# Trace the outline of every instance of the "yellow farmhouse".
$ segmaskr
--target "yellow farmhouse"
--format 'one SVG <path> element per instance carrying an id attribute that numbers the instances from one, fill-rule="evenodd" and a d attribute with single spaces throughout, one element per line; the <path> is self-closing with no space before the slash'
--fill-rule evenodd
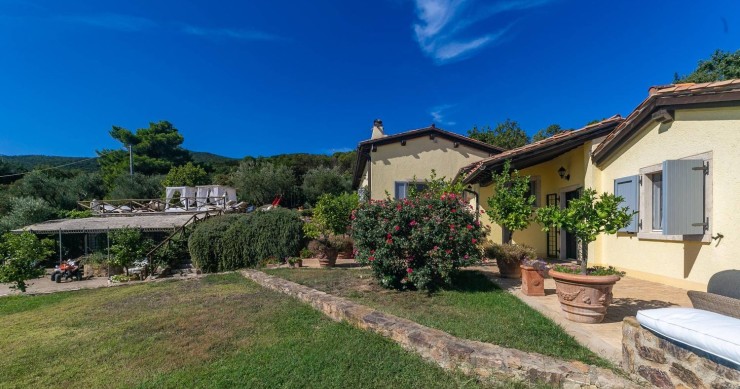
<path id="1" fill-rule="evenodd" d="M 419 189 L 434 170 L 438 177 L 452 178 L 456 175 L 460 167 L 502 152 L 503 149 L 432 126 L 391 135 L 386 135 L 381 120 L 375 120 L 371 139 L 359 143 L 353 181 L 353 188 L 365 193 L 370 199 L 385 199 L 388 194 L 393 198 L 405 198 L 411 185 Z"/>
<path id="2" fill-rule="evenodd" d="M 740 159 L 740 79 L 712 83 L 671 85 L 651 88 L 648 97 L 625 119 L 617 116 L 579 130 L 567 132 L 520 148 L 506 151 L 461 168 L 460 176 L 480 194 L 482 208 L 486 208 L 486 199 L 492 195 L 491 174 L 499 170 L 507 158 L 522 174 L 531 176 L 531 187 L 538 204 L 556 204 L 563 207 L 584 188 L 593 188 L 600 192 L 614 192 L 624 197 L 624 204 L 637 211 L 630 225 L 615 235 L 601 236 L 588 247 L 589 263 L 615 266 L 633 276 L 691 289 L 704 289 L 710 277 L 719 271 L 740 268 L 740 177 L 737 163 Z M 513 236 L 516 242 L 533 246 L 542 257 L 575 258 L 575 239 L 563 231 L 542 232 L 539 226 L 534 224 Z M 501 243 L 504 231 L 493 225 L 490 240 Z"/>

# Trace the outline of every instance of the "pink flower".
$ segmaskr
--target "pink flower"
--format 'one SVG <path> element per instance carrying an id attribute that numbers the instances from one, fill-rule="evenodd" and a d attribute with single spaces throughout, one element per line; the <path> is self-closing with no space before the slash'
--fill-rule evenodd
<path id="1" fill-rule="evenodd" d="M 407 273 L 410 274 L 414 271 L 413 270 L 412 268 L 407 268 Z"/>
<path id="2" fill-rule="evenodd" d="M 400 226 L 396 225 L 397 226 L 394 226 L 395 231 L 399 231 L 400 230 Z"/>
<path id="3" fill-rule="evenodd" d="M 466 254 L 464 257 L 464 259 L 469 259 L 469 255 Z"/>
<path id="4" fill-rule="evenodd" d="M 392 236 L 389 232 L 386 237 L 387 239 L 391 239 L 392 237 Z"/>
<path id="5" fill-rule="evenodd" d="M 374 256 L 370 256 L 369 258 L 368 256 L 368 261 L 372 262 L 373 260 L 374 262 L 375 258 Z"/>
<path id="6" fill-rule="evenodd" d="M 448 254 L 449 254 L 453 251 L 450 249 L 448 249 L 444 251 Z"/>
<path id="7" fill-rule="evenodd" d="M 435 249 L 435 251 L 439 249 L 439 247 L 438 246 L 434 246 L 433 249 L 434 251 Z"/>
<path id="8" fill-rule="evenodd" d="M 388 244 L 392 244 L 393 242 L 393 240 L 391 239 L 387 239 L 386 242 Z"/>
<path id="9" fill-rule="evenodd" d="M 373 254 L 375 253 L 375 250 L 370 250 L 370 253 Z"/>
<path id="10" fill-rule="evenodd" d="M 418 224 L 415 220 L 413 220 L 408 224 L 413 227 L 414 226 Z"/>
<path id="11" fill-rule="evenodd" d="M 477 239 L 473 238 L 472 241 L 473 244 L 477 243 Z"/>
<path id="12" fill-rule="evenodd" d="M 454 224 L 450 224 L 450 229 L 453 230 L 455 229 L 455 225 Z"/>
<path id="13" fill-rule="evenodd" d="M 465 227 L 469 230 L 473 229 L 473 226 L 469 224 Z"/>
<path id="14" fill-rule="evenodd" d="M 453 208 L 451 211 L 452 213 L 456 213 L 457 210 Z"/>

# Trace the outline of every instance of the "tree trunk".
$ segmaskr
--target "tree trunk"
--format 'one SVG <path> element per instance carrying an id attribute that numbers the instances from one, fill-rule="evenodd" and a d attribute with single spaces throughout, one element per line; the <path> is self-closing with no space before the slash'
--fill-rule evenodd
<path id="1" fill-rule="evenodd" d="M 577 254 L 578 258 L 581 268 L 581 274 L 587 274 L 587 250 L 588 244 L 579 238 L 577 241 Z"/>

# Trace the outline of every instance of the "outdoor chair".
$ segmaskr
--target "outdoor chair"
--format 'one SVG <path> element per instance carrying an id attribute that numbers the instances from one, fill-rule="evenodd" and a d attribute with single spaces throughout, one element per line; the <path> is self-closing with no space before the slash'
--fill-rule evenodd
<path id="1" fill-rule="evenodd" d="M 693 291 L 688 291 L 688 296 L 692 302 L 694 308 L 713 312 L 740 319 L 740 270 L 727 270 L 715 274 L 710 278 L 707 288 L 707 292 Z"/>

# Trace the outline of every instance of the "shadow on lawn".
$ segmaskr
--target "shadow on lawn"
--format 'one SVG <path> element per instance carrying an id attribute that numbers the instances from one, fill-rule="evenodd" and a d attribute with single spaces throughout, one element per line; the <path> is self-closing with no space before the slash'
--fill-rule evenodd
<path id="1" fill-rule="evenodd" d="M 489 292 L 500 291 L 502 290 L 494 283 L 482 272 L 475 270 L 464 270 L 459 272 L 452 277 L 452 285 L 442 289 L 444 290 L 457 291 L 459 292 L 472 293 Z"/>

